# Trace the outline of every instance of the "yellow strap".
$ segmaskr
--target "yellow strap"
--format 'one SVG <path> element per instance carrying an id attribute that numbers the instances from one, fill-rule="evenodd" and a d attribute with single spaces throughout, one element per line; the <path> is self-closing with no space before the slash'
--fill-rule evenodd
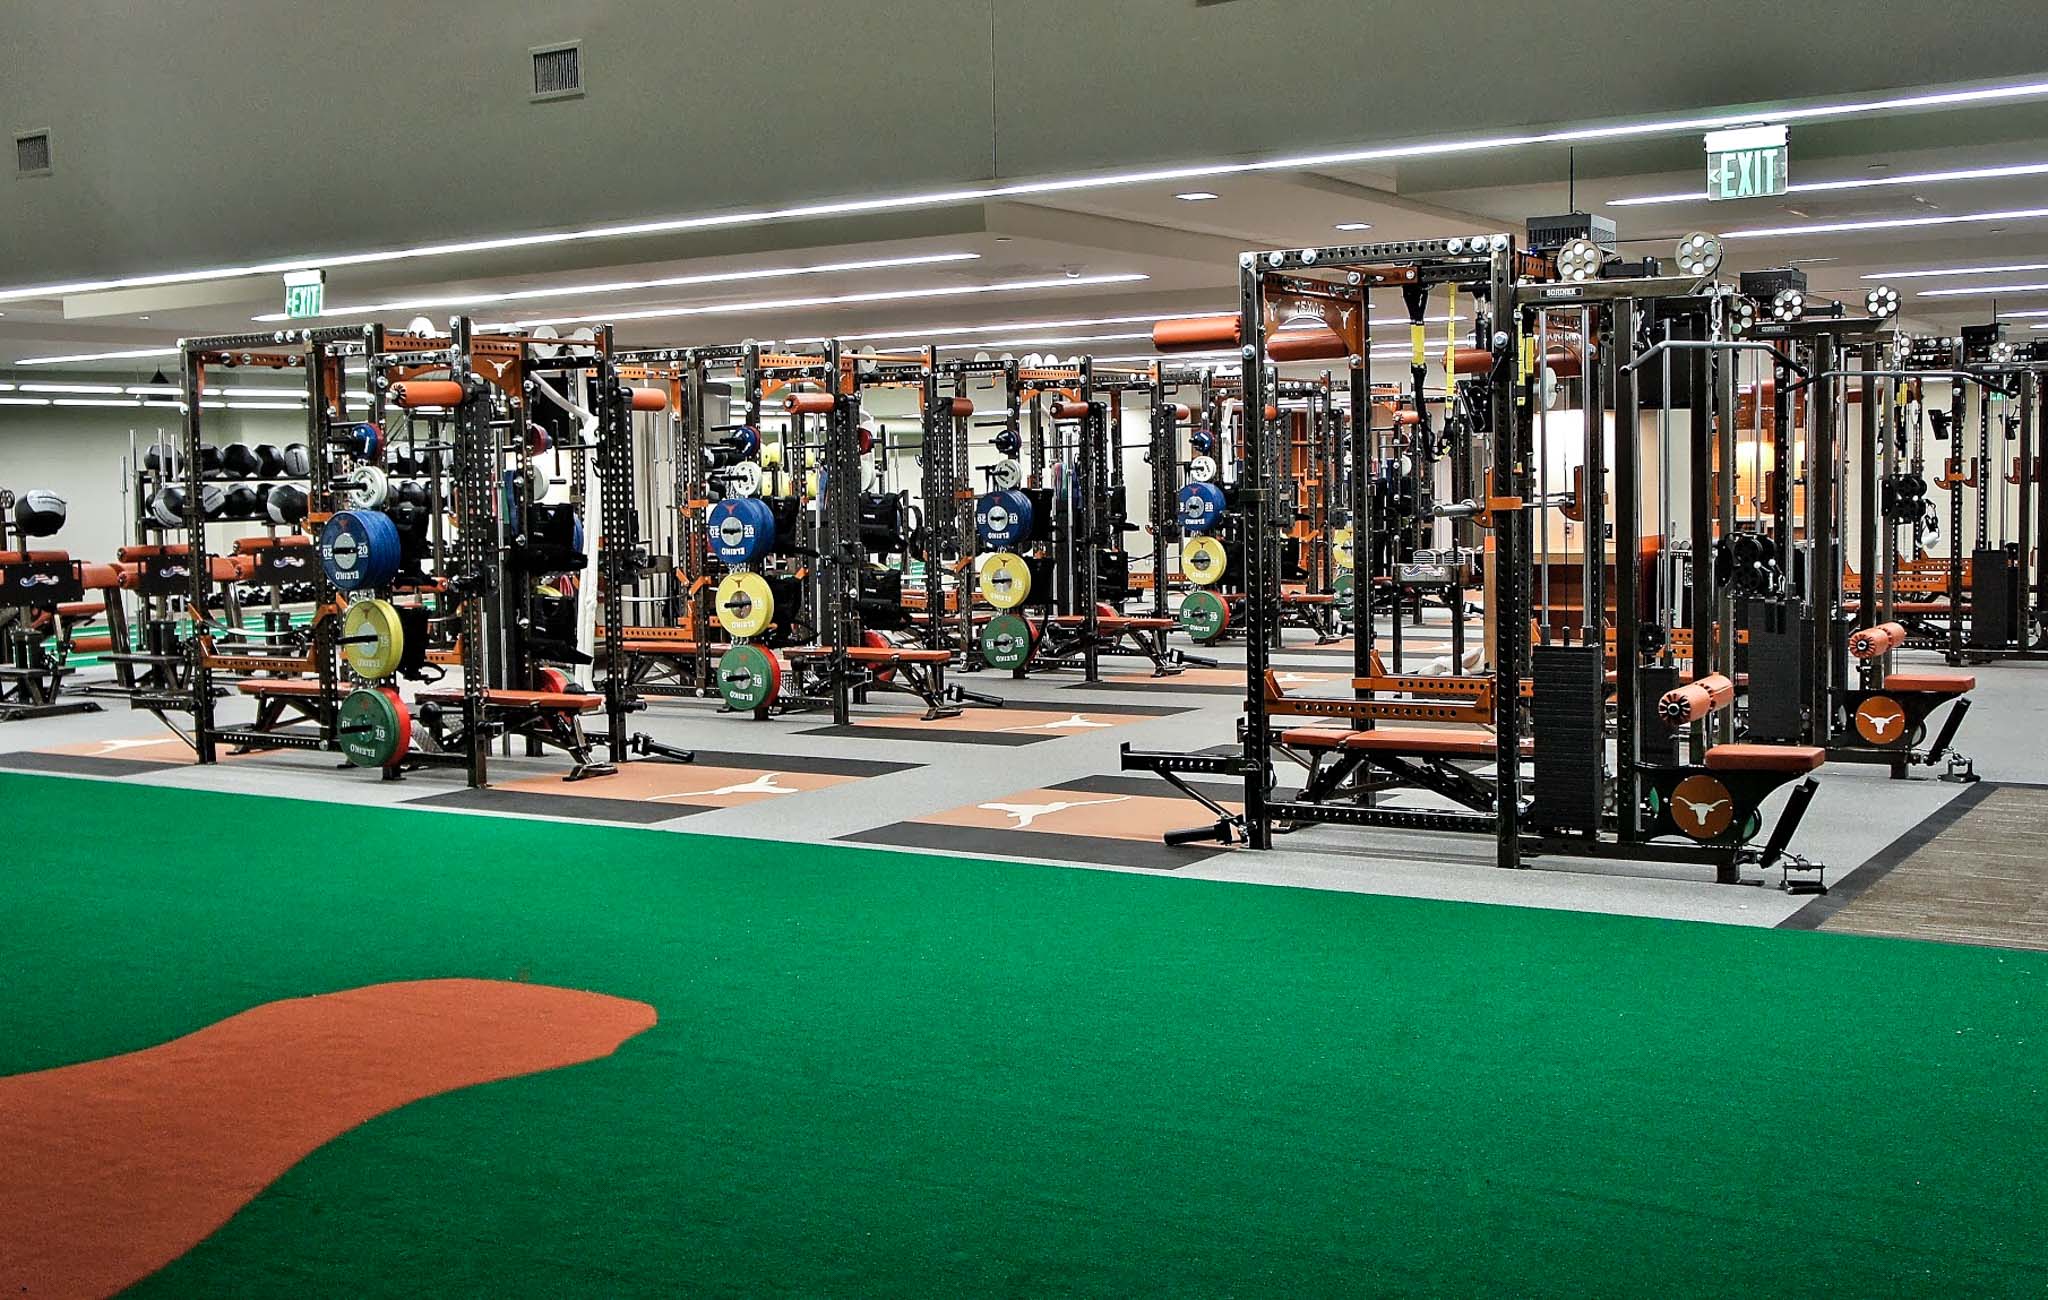
<path id="1" fill-rule="evenodd" d="M 1419 321 L 1411 325 L 1412 365 L 1419 367 L 1425 365 L 1426 326 Z"/>

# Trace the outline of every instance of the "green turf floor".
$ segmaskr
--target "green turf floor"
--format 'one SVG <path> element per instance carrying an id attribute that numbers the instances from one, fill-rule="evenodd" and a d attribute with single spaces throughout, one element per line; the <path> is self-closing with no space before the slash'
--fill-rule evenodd
<path id="1" fill-rule="evenodd" d="M 57 778 L 0 776 L 1 1074 L 145 1047 L 278 997 L 438 975 L 528 979 L 651 1002 L 661 1023 L 597 1063 L 446 1094 L 380 1118 L 318 1151 L 142 1293 L 214 1295 L 1100 1295 L 2041 1293 L 2048 1285 L 2047 956 L 1976 948 L 1371 897 L 414 811 L 388 811 Z"/>

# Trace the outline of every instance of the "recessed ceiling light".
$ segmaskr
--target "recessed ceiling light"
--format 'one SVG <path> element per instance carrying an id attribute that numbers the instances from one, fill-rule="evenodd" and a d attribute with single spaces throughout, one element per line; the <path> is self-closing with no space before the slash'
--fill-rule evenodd
<path id="1" fill-rule="evenodd" d="M 1359 222 L 1337 223 L 1334 228 L 1340 231 L 1360 231 L 1369 230 L 1373 228 L 1371 223 Z"/>
<path id="2" fill-rule="evenodd" d="M 1218 199 L 1219 195 L 1213 192 L 1205 191 L 1187 191 L 1174 194 L 1176 198 L 1182 201 L 1196 202 Z"/>
<path id="3" fill-rule="evenodd" d="M 1796 183 L 1788 186 L 1787 193 L 1801 194 L 1920 184 L 1939 184 L 2048 174 L 2048 161 L 2004 166 L 1975 168 L 1892 176 L 1871 176 L 1824 181 Z M 1702 190 L 1609 200 L 1604 206 L 1639 206 L 1708 201 L 1708 195 Z M 1889 164 L 1872 164 L 1870 170 L 1888 170 Z"/>

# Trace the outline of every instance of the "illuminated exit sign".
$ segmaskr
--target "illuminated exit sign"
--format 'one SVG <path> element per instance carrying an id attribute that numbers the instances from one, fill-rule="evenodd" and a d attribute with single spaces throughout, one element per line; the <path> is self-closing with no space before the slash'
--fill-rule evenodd
<path id="1" fill-rule="evenodd" d="M 324 270 L 287 271 L 283 276 L 285 289 L 284 310 L 287 317 L 293 319 L 318 317 L 324 309 Z"/>
<path id="2" fill-rule="evenodd" d="M 1710 201 L 1741 200 L 1786 194 L 1789 184 L 1788 128 L 1780 124 L 1741 128 L 1707 133 L 1704 140 L 1707 159 L 1707 196 Z"/>

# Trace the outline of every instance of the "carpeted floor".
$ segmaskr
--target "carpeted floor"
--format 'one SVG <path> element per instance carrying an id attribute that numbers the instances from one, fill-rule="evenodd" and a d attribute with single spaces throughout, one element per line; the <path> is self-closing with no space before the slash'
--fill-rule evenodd
<path id="1" fill-rule="evenodd" d="M 58 778 L 3 775 L 1 1075 L 140 1050 L 276 999 L 387 982 L 455 977 L 530 981 L 648 1003 L 659 1021 L 600 1060 L 436 1095 L 381 1116 L 313 1151 L 211 1238 L 138 1288 L 140 1294 L 1330 1295 L 1343 1294 L 2038 1293 L 2048 1285 L 2048 1113 L 2048 954 L 1419 901 L 406 810 L 379 810 Z"/>

